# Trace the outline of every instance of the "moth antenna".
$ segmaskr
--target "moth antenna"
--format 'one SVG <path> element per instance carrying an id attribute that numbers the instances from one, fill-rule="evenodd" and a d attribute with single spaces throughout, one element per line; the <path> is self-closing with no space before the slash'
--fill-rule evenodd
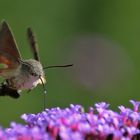
<path id="1" fill-rule="evenodd" d="M 41 81 L 43 87 L 44 93 L 43 99 L 44 101 L 43 100 L 44 104 L 43 107 L 45 111 L 46 103 L 46 95 L 47 91 L 46 90 L 45 85 L 40 75 L 39 78 Z"/>
<path id="2" fill-rule="evenodd" d="M 43 67 L 43 69 L 53 68 L 60 67 L 58 68 L 65 67 L 69 67 L 73 66 L 73 64 L 69 64 L 67 65 L 56 65 Z"/>

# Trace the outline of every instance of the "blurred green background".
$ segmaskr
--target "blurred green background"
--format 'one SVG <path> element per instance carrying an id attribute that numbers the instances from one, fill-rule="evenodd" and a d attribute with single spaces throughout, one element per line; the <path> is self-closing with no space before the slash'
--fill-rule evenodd
<path id="1" fill-rule="evenodd" d="M 38 42 L 40 55 L 43 66 L 61 64 L 74 63 L 74 67 L 63 69 L 50 69 L 46 71 L 47 87 L 47 94 L 46 107 L 50 108 L 58 106 L 61 107 L 66 107 L 70 104 L 80 104 L 87 108 L 97 102 L 104 101 L 110 103 L 113 109 L 117 110 L 117 106 L 122 104 L 129 107 L 129 99 L 140 100 L 140 7 L 140 1 L 122 0 L 113 1 L 111 0 L 54 0 L 32 0 L 28 1 L 14 0 L 11 1 L 5 0 L 0 2 L 0 18 L 1 20 L 5 19 L 9 24 L 12 29 L 23 58 L 27 59 L 32 57 L 27 40 L 26 33 L 27 26 L 31 26 L 36 34 Z M 36 113 L 43 110 L 43 91 L 42 86 L 39 86 L 29 93 L 23 92 L 22 96 L 17 100 L 6 97 L 0 97 L 0 124 L 7 127 L 11 121 L 21 122 L 20 115 L 24 113 Z M 96 66 L 96 72 L 92 72 Z M 81 45 L 83 49 L 79 49 Z M 88 46 L 86 51 L 86 46 Z"/>

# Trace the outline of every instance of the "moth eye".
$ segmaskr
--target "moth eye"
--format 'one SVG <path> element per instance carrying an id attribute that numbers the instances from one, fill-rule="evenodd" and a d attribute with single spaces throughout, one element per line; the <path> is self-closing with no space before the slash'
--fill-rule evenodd
<path id="1" fill-rule="evenodd" d="M 38 76 L 36 73 L 32 72 L 31 75 L 34 76 Z"/>

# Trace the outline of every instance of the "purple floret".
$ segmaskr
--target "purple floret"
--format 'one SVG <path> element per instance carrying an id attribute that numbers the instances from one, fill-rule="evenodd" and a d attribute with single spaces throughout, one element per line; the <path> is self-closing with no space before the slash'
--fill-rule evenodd
<path id="1" fill-rule="evenodd" d="M 140 140 L 140 113 L 138 110 L 140 103 L 132 100 L 130 102 L 134 105 L 134 109 L 127 108 L 123 106 L 119 106 L 120 112 L 116 112 L 109 109 L 109 104 L 103 102 L 95 104 L 95 108 L 93 107 L 89 107 L 89 111 L 85 112 L 83 107 L 79 105 L 75 105 L 71 104 L 70 107 L 62 109 L 58 107 L 50 109 L 47 109 L 40 113 L 36 114 L 24 114 L 20 117 L 26 122 L 26 125 L 19 124 L 12 122 L 9 128 L 5 129 L 0 128 L 0 140 L 8 140 L 6 139 L 13 140 L 132 140 Z"/>

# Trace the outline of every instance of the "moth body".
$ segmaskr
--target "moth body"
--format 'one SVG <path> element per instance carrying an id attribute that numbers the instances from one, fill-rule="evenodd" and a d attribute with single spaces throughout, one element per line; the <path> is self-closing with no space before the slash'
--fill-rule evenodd
<path id="1" fill-rule="evenodd" d="M 19 95 L 18 91 L 25 90 L 25 89 L 30 90 L 35 87 L 39 84 L 43 84 L 43 86 L 45 82 L 45 78 L 43 68 L 40 62 L 37 45 L 35 39 L 34 35 L 30 27 L 27 30 L 27 34 L 28 40 L 30 44 L 30 47 L 32 51 L 34 59 L 23 60 L 20 54 L 20 52 L 17 46 L 16 40 L 15 40 L 11 30 L 8 24 L 4 21 L 3 21 L 0 26 L 0 64 L 3 64 L 3 67 L 0 67 L 0 76 L 4 78 L 6 82 L 3 82 L 0 86 L 0 94 L 4 95 L 8 95 L 15 98 L 19 97 Z"/>

